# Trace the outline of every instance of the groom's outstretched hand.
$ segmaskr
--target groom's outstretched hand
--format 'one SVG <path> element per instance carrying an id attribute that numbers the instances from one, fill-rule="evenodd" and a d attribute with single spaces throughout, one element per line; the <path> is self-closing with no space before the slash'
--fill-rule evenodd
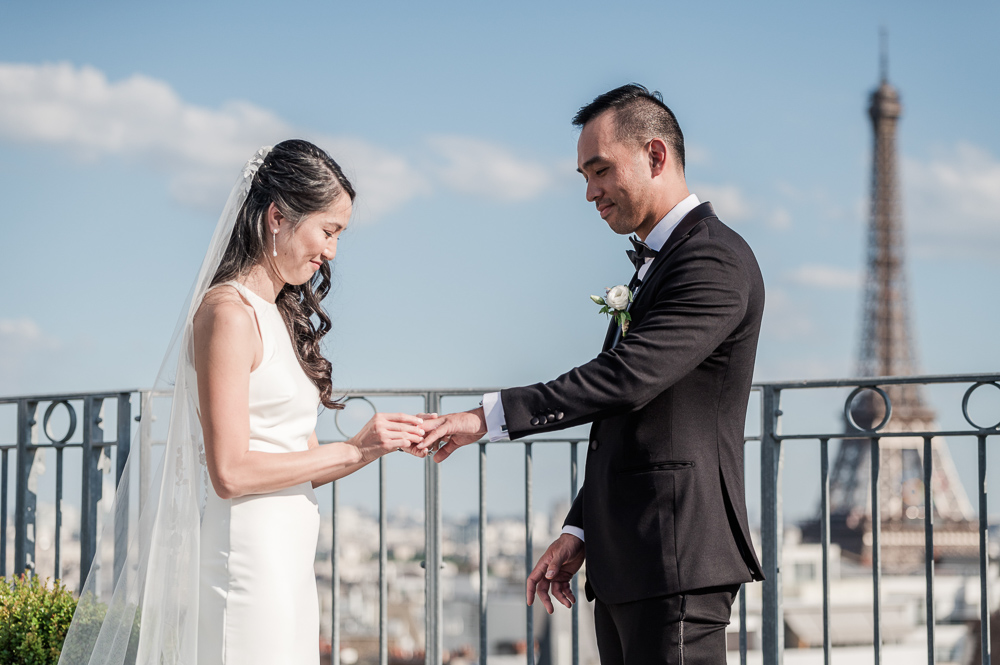
<path id="1" fill-rule="evenodd" d="M 460 447 L 479 440 L 488 432 L 483 407 L 468 411 L 449 414 L 433 419 L 424 421 L 423 426 L 426 433 L 422 441 L 415 447 L 422 451 L 434 451 L 436 445 L 440 445 L 434 456 L 435 462 L 439 463 L 443 461 Z"/>
<path id="2" fill-rule="evenodd" d="M 549 595 L 550 590 L 554 598 L 567 608 L 571 608 L 576 601 L 570 582 L 585 560 L 585 546 L 583 540 L 573 535 L 564 533 L 549 546 L 527 578 L 526 588 L 527 604 L 531 606 L 537 593 L 548 613 L 553 614 L 554 607 Z"/>

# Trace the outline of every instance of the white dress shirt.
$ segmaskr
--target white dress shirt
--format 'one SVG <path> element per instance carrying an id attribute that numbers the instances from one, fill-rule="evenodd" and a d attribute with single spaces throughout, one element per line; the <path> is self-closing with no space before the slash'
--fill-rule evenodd
<path id="1" fill-rule="evenodd" d="M 701 203 L 695 194 L 691 194 L 677 204 L 653 227 L 645 241 L 651 249 L 658 252 L 663 246 L 674 230 L 687 214 Z M 503 406 L 498 392 L 484 394 L 482 402 L 488 431 L 487 435 L 490 442 L 503 441 L 509 440 Z M 583 530 L 577 527 L 567 525 L 562 528 L 562 533 L 568 533 L 584 540 Z M 652 258 L 646 258 L 644 265 L 639 268 L 637 277 L 641 282 L 649 268 Z"/>

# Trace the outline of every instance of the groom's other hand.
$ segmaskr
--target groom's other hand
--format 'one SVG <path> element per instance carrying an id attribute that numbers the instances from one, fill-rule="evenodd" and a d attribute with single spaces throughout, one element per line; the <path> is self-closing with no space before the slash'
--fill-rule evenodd
<path id="1" fill-rule="evenodd" d="M 576 601 L 570 582 L 585 560 L 585 545 L 581 539 L 573 535 L 564 533 L 557 540 L 553 542 L 539 560 L 527 579 L 526 587 L 527 605 L 532 606 L 536 593 L 549 614 L 553 613 L 554 607 L 549 595 L 550 590 L 554 598 L 567 608 L 571 608 Z"/>
<path id="2" fill-rule="evenodd" d="M 423 426 L 426 432 L 424 439 L 416 446 L 418 450 L 433 451 L 433 446 L 440 442 L 444 444 L 434 454 L 434 461 L 439 463 L 445 460 L 458 448 L 481 439 L 488 432 L 483 408 L 479 407 L 470 411 L 449 414 L 432 420 L 425 420 Z"/>

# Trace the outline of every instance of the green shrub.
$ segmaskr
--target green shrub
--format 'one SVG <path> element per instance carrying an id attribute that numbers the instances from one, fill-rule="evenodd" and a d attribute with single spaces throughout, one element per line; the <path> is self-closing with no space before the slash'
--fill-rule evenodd
<path id="1" fill-rule="evenodd" d="M 57 580 L 50 584 L 35 576 L 23 575 L 0 583 L 0 664 L 23 665 L 55 665 L 58 661 L 61 648 L 77 604 L 71 592 Z"/>
<path id="2" fill-rule="evenodd" d="M 108 611 L 107 605 L 88 592 L 78 601 L 58 579 L 51 584 L 38 578 L 23 575 L 0 583 L 0 665 L 57 665 L 68 629 L 75 615 L 76 623 L 72 643 L 66 646 L 66 661 L 72 663 L 89 661 Z M 140 612 L 136 608 L 124 661 L 124 665 L 134 665 L 136 660 L 140 625 Z"/>

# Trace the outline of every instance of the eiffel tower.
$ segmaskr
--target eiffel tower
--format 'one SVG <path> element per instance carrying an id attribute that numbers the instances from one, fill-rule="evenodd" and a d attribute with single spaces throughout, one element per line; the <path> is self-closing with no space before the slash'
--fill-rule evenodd
<path id="1" fill-rule="evenodd" d="M 888 82 L 887 57 L 883 39 L 880 84 L 871 94 L 868 110 L 874 133 L 870 218 L 862 338 L 858 368 L 859 376 L 905 376 L 915 374 L 916 364 L 910 327 L 903 250 L 903 220 L 900 202 L 896 134 L 902 107 L 897 90 Z M 886 574 L 901 574 L 922 569 L 925 561 L 923 467 L 924 443 L 922 437 L 881 438 L 880 444 L 881 563 Z M 830 477 L 830 536 L 845 556 L 864 564 L 872 564 L 872 524 L 869 438 L 842 439 Z M 971 505 L 960 482 L 945 440 L 937 436 L 931 443 L 933 469 L 932 482 L 935 542 L 934 561 L 964 563 L 976 560 L 978 551 L 977 528 Z M 920 385 L 901 385 L 885 387 L 892 404 L 892 416 L 884 431 L 935 431 L 935 413 L 927 403 Z M 858 426 L 868 429 L 881 421 L 886 410 L 882 398 L 872 391 L 864 391 L 856 398 L 850 412 Z M 803 537 L 814 542 L 819 540 L 819 520 L 803 524 Z"/>

